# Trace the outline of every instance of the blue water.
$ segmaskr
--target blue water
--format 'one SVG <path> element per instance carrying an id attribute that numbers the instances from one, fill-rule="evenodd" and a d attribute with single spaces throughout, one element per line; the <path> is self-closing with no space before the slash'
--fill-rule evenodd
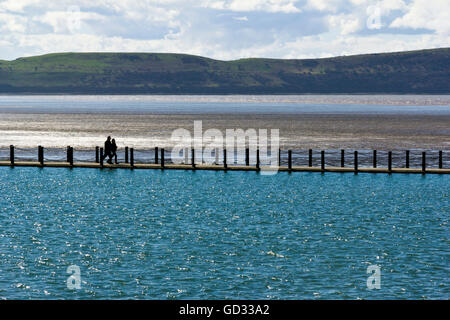
<path id="1" fill-rule="evenodd" d="M 449 177 L 442 175 L 358 174 L 282 173 L 272 176 L 261 176 L 254 172 L 133 171 L 125 170 L 11 168 L 1 167 L 0 175 L 0 298 L 16 299 L 45 298 L 99 299 L 103 298 L 198 299 L 373 299 L 450 298 L 449 279 Z M 381 289 L 369 290 L 366 285 L 368 265 L 378 265 L 381 269 Z M 67 268 L 70 264 L 80 266 L 81 290 L 67 289 Z"/>
<path id="2" fill-rule="evenodd" d="M 396 114 L 419 115 L 439 115 L 448 116 L 450 112 L 449 106 L 450 100 L 450 95 L 346 95 L 264 96 L 159 96 L 142 96 L 138 95 L 122 96 L 79 96 L 75 95 L 49 96 L 0 96 L 0 113 L 89 114 L 206 114 L 316 114 Z"/>

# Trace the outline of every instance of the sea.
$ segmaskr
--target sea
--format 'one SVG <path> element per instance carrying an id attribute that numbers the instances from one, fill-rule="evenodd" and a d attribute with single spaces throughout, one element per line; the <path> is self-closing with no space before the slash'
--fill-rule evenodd
<path id="1" fill-rule="evenodd" d="M 297 172 L 262 175 L 256 172 L 151 170 L 103 170 L 91 169 L 0 167 L 0 299 L 446 299 L 450 299 L 449 175 L 365 174 Z M 319 150 L 325 150 L 330 166 L 339 159 L 340 148 L 348 151 L 348 165 L 354 149 L 366 154 L 368 167 L 372 149 L 380 150 L 382 164 L 387 151 L 393 151 L 396 164 L 402 167 L 404 150 L 411 150 L 413 166 L 420 166 L 420 154 L 425 149 L 429 154 L 430 166 L 436 166 L 437 150 L 444 150 L 444 167 L 449 165 L 450 121 L 450 96 L 183 96 L 0 96 L 0 160 L 7 160 L 10 145 L 15 145 L 18 161 L 37 158 L 37 145 L 43 145 L 50 160 L 63 161 L 65 148 L 73 145 L 77 160 L 94 161 L 94 146 L 101 146 L 107 135 L 115 136 L 121 152 L 125 146 L 135 147 L 138 162 L 152 162 L 154 146 L 170 148 L 172 131 L 179 128 L 193 130 L 193 121 L 202 121 L 204 129 L 279 129 L 281 152 L 292 149 L 298 164 L 305 163 L 308 149 L 314 149 L 315 161 Z"/>

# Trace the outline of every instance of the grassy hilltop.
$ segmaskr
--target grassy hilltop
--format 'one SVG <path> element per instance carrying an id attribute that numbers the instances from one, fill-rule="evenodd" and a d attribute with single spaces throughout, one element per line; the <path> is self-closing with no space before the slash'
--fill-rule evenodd
<path id="1" fill-rule="evenodd" d="M 450 48 L 417 51 L 349 56 L 319 59 L 243 59 L 232 61 L 220 61 L 192 55 L 152 53 L 60 53 L 17 59 L 13 61 L 0 61 L 0 93 L 85 94 L 292 94 L 315 93 L 415 93 L 450 94 Z"/>

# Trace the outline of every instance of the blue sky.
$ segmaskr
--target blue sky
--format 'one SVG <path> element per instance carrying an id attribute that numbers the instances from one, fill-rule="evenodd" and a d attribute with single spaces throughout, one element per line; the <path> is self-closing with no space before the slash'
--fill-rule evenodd
<path id="1" fill-rule="evenodd" d="M 225 60 L 252 57 L 287 58 L 306 58 L 444 47 L 450 47 L 450 0 L 197 0 L 143 0 L 139 1 L 125 0 L 82 0 L 74 1 L 58 0 L 0 0 L 0 58 L 9 60 L 21 57 L 56 52 L 167 52 L 195 54 Z"/>

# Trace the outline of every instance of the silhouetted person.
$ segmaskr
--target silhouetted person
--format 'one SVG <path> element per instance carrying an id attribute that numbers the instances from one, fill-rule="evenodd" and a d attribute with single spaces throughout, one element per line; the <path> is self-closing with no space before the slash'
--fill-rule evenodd
<path id="1" fill-rule="evenodd" d="M 117 157 L 117 147 L 115 139 L 112 139 L 111 146 L 111 158 L 113 158 L 115 162 L 115 164 L 118 164 Z"/>
<path id="2" fill-rule="evenodd" d="M 107 163 L 112 164 L 112 153 L 111 155 L 112 148 L 111 137 L 109 136 L 108 135 L 107 139 L 104 144 L 104 150 L 103 161 L 106 157 L 110 157 L 109 158 L 107 161 Z"/>

